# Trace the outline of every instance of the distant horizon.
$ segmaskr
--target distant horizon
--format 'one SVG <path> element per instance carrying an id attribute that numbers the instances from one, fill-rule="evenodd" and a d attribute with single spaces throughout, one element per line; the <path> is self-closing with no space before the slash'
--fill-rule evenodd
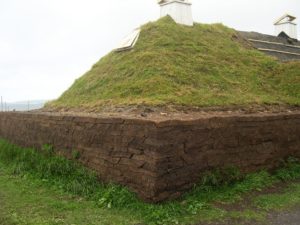
<path id="1" fill-rule="evenodd" d="M 29 102 L 27 101 L 32 102 L 45 102 L 55 100 L 53 99 L 35 99 L 23 100 L 9 101 L 5 101 L 4 97 L 3 99 L 3 103 L 16 104 L 21 104 Z"/>
<path id="2" fill-rule="evenodd" d="M 3 111 L 23 111 L 34 110 L 42 108 L 48 100 L 28 100 L 26 101 L 6 102 L 4 100 L 1 104 L 0 102 L 0 112 Z"/>
<path id="3" fill-rule="evenodd" d="M 34 105 L 36 102 L 45 102 L 50 101 L 52 100 L 42 99 L 31 99 L 29 100 L 19 100 L 11 102 L 7 102 L 7 103 L 20 104 L 25 103 L 29 101 L 29 102 L 33 102 Z"/>

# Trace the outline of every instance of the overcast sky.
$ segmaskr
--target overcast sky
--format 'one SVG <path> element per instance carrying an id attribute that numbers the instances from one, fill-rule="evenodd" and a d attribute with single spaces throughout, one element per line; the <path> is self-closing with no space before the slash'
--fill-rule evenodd
<path id="1" fill-rule="evenodd" d="M 159 7 L 156 0 L 22 0 L 0 0 L 0 93 L 6 101 L 15 101 L 33 99 L 53 99 L 58 97 L 80 76 L 104 55 L 112 49 L 133 29 L 147 22 L 159 19 Z M 273 21 L 287 12 L 300 18 L 300 0 L 193 0 L 193 14 L 195 22 L 206 23 L 214 23 L 219 22 L 236 29 L 248 31 L 256 31 L 268 34 L 273 34 Z"/>

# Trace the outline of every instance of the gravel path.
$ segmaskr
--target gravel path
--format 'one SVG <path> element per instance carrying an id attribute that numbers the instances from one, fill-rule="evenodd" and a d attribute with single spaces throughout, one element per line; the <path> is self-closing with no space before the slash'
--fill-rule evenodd
<path id="1" fill-rule="evenodd" d="M 196 225 L 300 225 L 300 206 L 298 207 L 293 209 L 293 210 L 281 212 L 272 212 L 268 215 L 267 220 L 263 222 L 248 221 L 238 220 L 240 219 L 235 220 L 231 220 L 220 222 L 216 222 L 206 223 L 204 222 Z"/>
<path id="2" fill-rule="evenodd" d="M 300 225 L 300 207 L 295 210 L 287 212 L 283 212 L 275 214 L 275 213 L 270 215 L 270 223 L 267 225 Z"/>

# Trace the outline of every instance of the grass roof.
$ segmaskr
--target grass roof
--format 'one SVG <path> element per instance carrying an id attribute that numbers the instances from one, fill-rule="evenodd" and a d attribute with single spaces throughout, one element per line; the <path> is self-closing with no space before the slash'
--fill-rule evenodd
<path id="1" fill-rule="evenodd" d="M 175 105 L 182 106 L 220 106 L 262 104 L 277 104 L 300 105 L 300 62 L 283 63 L 252 48 L 248 42 L 240 37 L 236 31 L 221 24 L 196 24 L 192 27 L 185 26 L 176 24 L 169 16 L 142 26 L 139 40 L 132 50 L 123 52 L 112 52 L 101 59 L 84 75 L 75 82 L 59 99 L 49 103 L 46 107 L 66 108 L 98 109 L 108 106 L 144 105 L 153 106 Z"/>

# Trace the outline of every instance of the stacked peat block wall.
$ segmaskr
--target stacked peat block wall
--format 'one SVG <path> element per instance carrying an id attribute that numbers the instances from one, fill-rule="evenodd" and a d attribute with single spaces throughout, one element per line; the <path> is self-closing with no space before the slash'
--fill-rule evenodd
<path id="1" fill-rule="evenodd" d="M 145 138 L 151 138 L 155 139 L 156 131 L 155 123 L 144 121 L 136 121 L 113 118 L 106 119 L 87 117 L 80 117 L 24 113 L 0 113 L 0 137 L 4 138 L 16 144 L 26 147 L 33 147 L 40 149 L 43 145 L 48 144 L 52 145 L 57 152 L 71 159 L 73 151 L 79 152 L 81 162 L 86 166 L 96 171 L 103 181 L 113 181 L 128 186 L 134 191 L 138 193 L 141 198 L 150 201 L 154 195 L 156 170 L 155 149 L 145 143 Z"/>
<path id="2" fill-rule="evenodd" d="M 117 118 L 101 118 L 57 115 L 53 114 L 7 113 L 0 113 L 0 137 L 22 146 L 39 148 L 45 144 L 51 144 L 54 148 L 67 157 L 71 157 L 73 151 L 80 151 L 80 161 L 86 166 L 96 171 L 104 181 L 112 181 L 127 186 L 146 201 L 157 202 L 177 197 L 197 183 L 203 171 L 230 166 L 236 166 L 245 172 L 252 171 L 262 168 L 274 168 L 280 160 L 289 156 L 300 157 L 300 112 L 293 113 L 238 115 L 233 116 L 205 117 L 196 120 L 184 121 L 171 120 L 157 121 Z"/>
<path id="3" fill-rule="evenodd" d="M 256 171 L 260 169 L 271 169 L 277 166 L 280 161 L 290 156 L 292 156 L 300 158 L 300 113 L 296 114 L 290 115 L 285 114 L 267 115 L 230 116 L 201 119 L 193 121 L 166 121 L 158 124 L 157 137 L 156 141 L 160 158 L 157 162 L 157 166 L 159 174 L 159 178 L 156 184 L 158 199 L 178 196 L 193 186 L 205 171 L 232 166 L 238 167 L 244 172 L 249 172 Z"/>

